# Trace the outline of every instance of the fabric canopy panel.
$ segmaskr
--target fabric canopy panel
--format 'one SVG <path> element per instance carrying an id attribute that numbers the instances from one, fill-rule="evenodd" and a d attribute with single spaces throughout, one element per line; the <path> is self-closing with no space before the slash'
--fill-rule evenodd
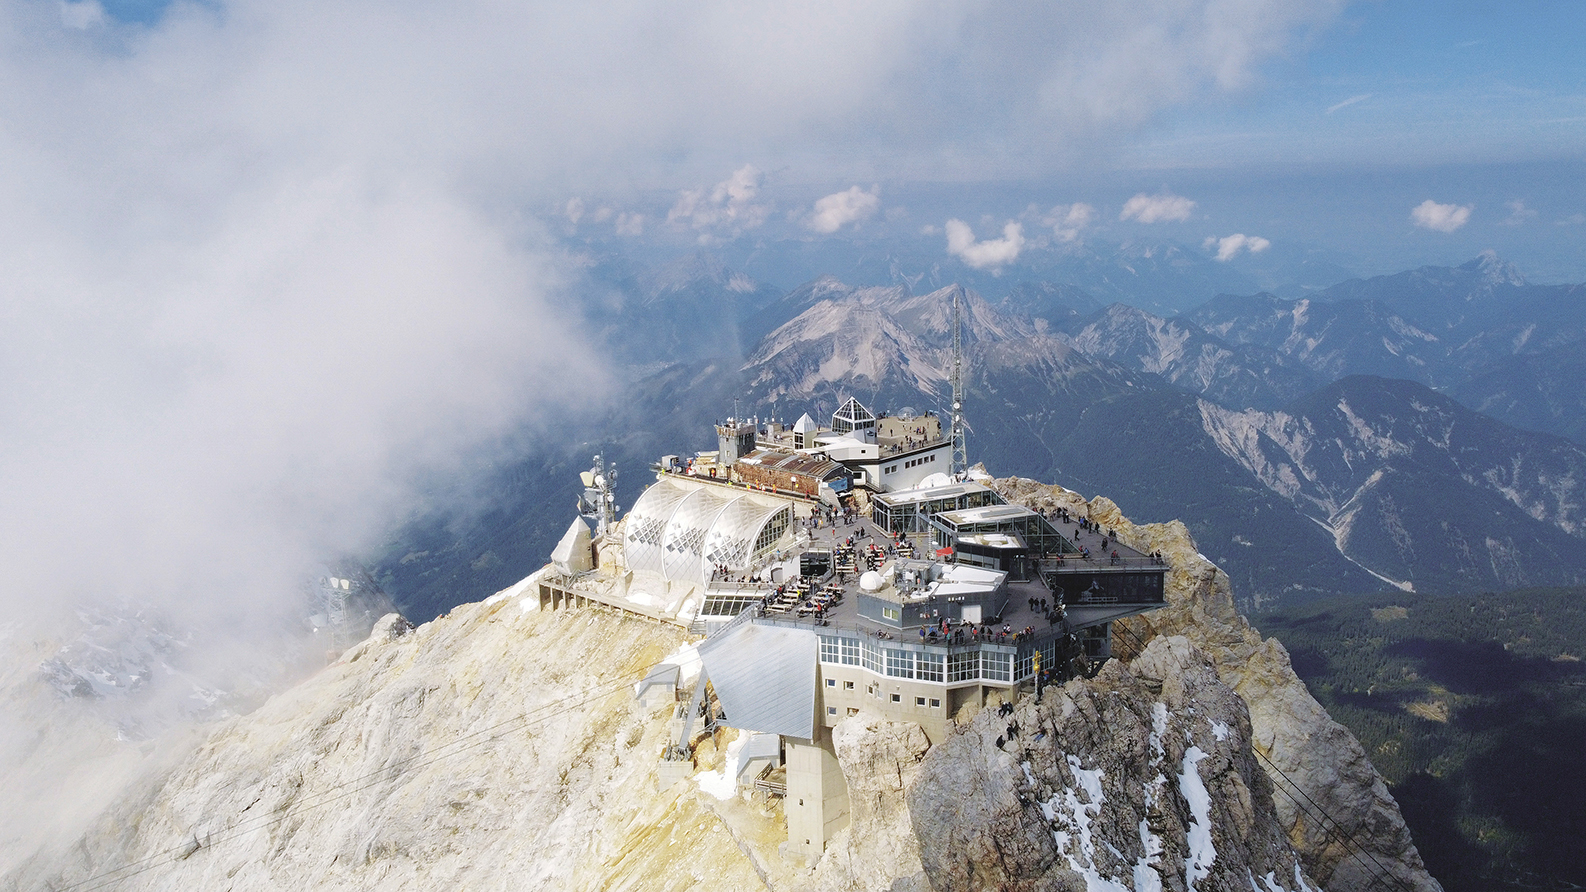
<path id="1" fill-rule="evenodd" d="M 633 572 L 664 576 L 664 551 L 662 544 L 667 526 L 676 508 L 687 495 L 687 491 L 667 481 L 661 481 L 645 490 L 625 519 L 623 543 L 626 563 Z"/>
<path id="2" fill-rule="evenodd" d="M 723 565 L 733 572 L 747 571 L 755 558 L 755 544 L 768 523 L 791 508 L 785 503 L 766 504 L 734 491 L 703 487 L 686 487 L 664 478 L 644 491 L 625 521 L 623 540 L 627 566 L 635 572 L 653 574 L 669 581 L 703 585 L 716 565 Z"/>

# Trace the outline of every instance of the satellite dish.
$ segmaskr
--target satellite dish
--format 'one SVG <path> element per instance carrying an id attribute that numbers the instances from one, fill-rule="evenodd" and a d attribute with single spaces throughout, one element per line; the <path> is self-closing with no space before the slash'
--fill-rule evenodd
<path id="1" fill-rule="evenodd" d="M 868 571 L 861 576 L 859 583 L 862 590 L 869 592 L 875 592 L 880 590 L 884 584 L 884 580 L 880 573 L 873 571 Z"/>

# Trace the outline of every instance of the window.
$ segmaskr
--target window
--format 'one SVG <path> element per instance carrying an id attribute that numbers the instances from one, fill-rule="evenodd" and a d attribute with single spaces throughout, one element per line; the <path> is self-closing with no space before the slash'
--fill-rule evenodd
<path id="1" fill-rule="evenodd" d="M 926 698 L 918 696 L 914 698 L 916 707 L 921 707 L 925 706 L 926 702 Z"/>
<path id="2" fill-rule="evenodd" d="M 939 708 L 941 704 L 940 700 L 937 698 L 932 698 L 928 701 L 931 708 Z"/>
<path id="3" fill-rule="evenodd" d="M 915 677 L 914 666 L 914 655 L 911 651 L 893 648 L 886 648 L 886 675 L 894 677 L 911 678 Z"/>
<path id="4" fill-rule="evenodd" d="M 897 703 L 901 703 L 901 695 L 898 693 L 894 693 L 890 695 L 891 702 Z"/>
<path id="5" fill-rule="evenodd" d="M 756 558 L 771 549 L 780 539 L 791 523 L 791 508 L 783 508 L 774 515 L 764 526 L 757 537 L 754 550 Z"/>
<path id="6" fill-rule="evenodd" d="M 943 678 L 943 660 L 941 655 L 926 653 L 915 653 L 916 677 L 925 681 L 941 682 Z"/>
<path id="7" fill-rule="evenodd" d="M 957 682 L 971 680 L 977 677 L 979 672 L 979 650 L 972 648 L 962 651 L 950 653 L 948 657 L 948 682 Z"/>
<path id="8" fill-rule="evenodd" d="M 844 681 L 843 686 L 844 690 L 852 690 L 856 687 L 853 681 Z"/>
<path id="9" fill-rule="evenodd" d="M 827 715 L 831 716 L 835 716 L 837 713 L 837 708 L 833 706 L 829 706 L 827 709 Z"/>
<path id="10" fill-rule="evenodd" d="M 862 651 L 862 665 L 867 669 L 878 674 L 883 674 L 881 647 L 865 640 Z"/>
<path id="11" fill-rule="evenodd" d="M 836 679 L 832 678 L 825 679 L 826 686 L 831 687 L 836 687 Z"/>
<path id="12" fill-rule="evenodd" d="M 992 652 L 983 652 L 981 656 L 983 677 L 990 680 L 1007 682 L 1011 680 L 1012 654 Z"/>
<path id="13" fill-rule="evenodd" d="M 820 661 L 826 663 L 838 663 L 841 640 L 835 636 L 821 635 L 819 639 L 819 645 Z"/>
<path id="14" fill-rule="evenodd" d="M 859 652 L 859 645 L 858 641 L 853 639 L 844 638 L 839 640 L 840 650 L 840 662 L 844 665 L 860 665 Z"/>
<path id="15" fill-rule="evenodd" d="M 885 619 L 894 620 L 900 620 L 901 613 L 900 608 L 884 607 L 882 609 L 882 614 Z"/>
<path id="16" fill-rule="evenodd" d="M 847 715 L 852 716 L 857 715 L 859 711 L 857 708 L 851 707 L 847 709 Z"/>

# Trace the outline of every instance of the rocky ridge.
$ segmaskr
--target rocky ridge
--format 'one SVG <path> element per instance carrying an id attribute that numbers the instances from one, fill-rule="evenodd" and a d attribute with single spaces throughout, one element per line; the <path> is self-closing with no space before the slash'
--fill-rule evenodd
<path id="1" fill-rule="evenodd" d="M 167 752 L 80 836 L 56 841 L 0 872 L 0 889 L 543 889 L 1008 890 L 1364 890 L 1379 882 L 1339 842 L 1354 837 L 1412 890 L 1439 889 L 1423 870 L 1394 804 L 1353 737 L 1327 717 L 1294 676 L 1280 644 L 1262 640 L 1235 611 L 1225 575 L 1197 556 L 1181 524 L 1134 527 L 1107 501 L 1014 479 L 997 482 L 1014 500 L 1083 509 L 1137 546 L 1171 556 L 1170 607 L 1131 625 L 1119 642 L 1150 639 L 1097 676 L 1017 699 L 1009 714 L 993 707 L 961 715 L 955 735 L 931 748 L 919 728 L 860 713 L 836 727 L 836 748 L 850 792 L 850 821 L 812 870 L 784 859 L 777 849 L 785 837 L 779 800 L 713 793 L 732 772 L 731 729 L 696 740 L 696 782 L 656 789 L 655 762 L 668 733 L 670 710 L 642 708 L 630 688 L 651 666 L 687 643 L 682 630 L 605 610 L 538 611 L 531 580 L 414 629 L 394 615 L 331 666 L 251 713 L 215 723 L 176 757 Z M 1345 832 L 1314 825 L 1279 792 L 1274 766 L 1318 800 Z"/>
<path id="2" fill-rule="evenodd" d="M 1301 855 L 1306 872 L 1330 890 L 1365 889 L 1380 883 L 1379 874 L 1391 874 L 1393 887 L 1422 891 L 1442 888 L 1427 873 L 1394 800 L 1360 744 L 1348 730 L 1331 719 L 1293 671 L 1286 649 L 1275 639 L 1264 639 L 1236 609 L 1227 575 L 1197 552 L 1188 532 L 1180 522 L 1136 526 L 1105 496 L 1089 499 L 1061 487 L 1018 478 L 1002 478 L 994 484 L 1009 501 L 1042 509 L 1060 507 L 1090 518 L 1138 551 L 1163 553 L 1170 565 L 1168 607 L 1120 622 L 1115 628 L 1115 653 L 1126 661 L 1161 636 L 1183 636 L 1210 659 L 1220 679 L 1247 704 L 1252 728 L 1251 744 L 1277 793 L 1273 801 L 1290 842 Z"/>

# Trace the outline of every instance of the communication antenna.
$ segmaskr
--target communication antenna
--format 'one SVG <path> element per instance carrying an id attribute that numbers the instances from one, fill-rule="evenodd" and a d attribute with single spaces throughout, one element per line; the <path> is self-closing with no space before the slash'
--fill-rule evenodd
<path id="1" fill-rule="evenodd" d="M 963 402 L 962 371 L 962 343 L 960 298 L 962 287 L 954 288 L 952 299 L 953 351 L 953 366 L 951 379 L 952 397 L 952 415 L 951 424 L 952 454 L 951 471 L 955 479 L 966 479 L 968 467 L 962 409 Z"/>
<path id="2" fill-rule="evenodd" d="M 597 536 L 604 536 L 615 519 L 619 507 L 615 502 L 615 482 L 617 478 L 616 464 L 607 462 L 598 453 L 593 460 L 593 467 L 580 475 L 585 488 L 578 505 L 579 513 L 595 524 Z"/>

